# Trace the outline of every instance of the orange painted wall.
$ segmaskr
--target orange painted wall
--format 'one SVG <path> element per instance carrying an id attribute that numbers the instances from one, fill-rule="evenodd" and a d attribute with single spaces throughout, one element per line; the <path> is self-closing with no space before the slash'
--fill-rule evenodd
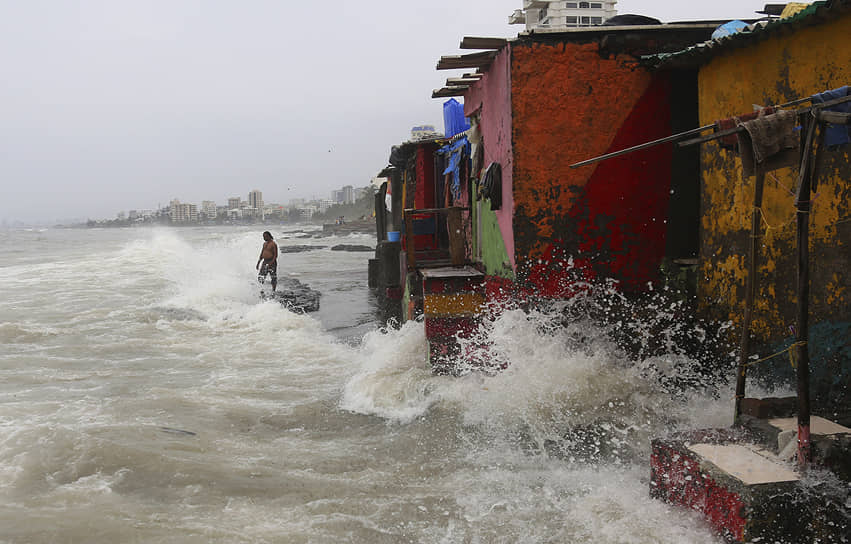
<path id="1" fill-rule="evenodd" d="M 665 84 L 657 85 L 659 79 L 637 65 L 634 58 L 628 56 L 606 57 L 600 55 L 598 43 L 516 44 L 512 49 L 511 90 L 513 113 L 514 172 L 513 178 L 515 255 L 518 276 L 547 287 L 551 294 L 560 294 L 549 271 L 533 270 L 556 254 L 582 259 L 580 253 L 613 250 L 621 253 L 618 259 L 642 258 L 635 252 L 613 246 L 613 240 L 649 236 L 664 253 L 664 230 L 627 227 L 631 232 L 623 233 L 624 206 L 611 206 L 616 201 L 640 196 L 643 191 L 633 187 L 623 194 L 614 191 L 604 197 L 605 212 L 599 214 L 593 196 L 608 184 L 627 184 L 647 174 L 641 170 L 660 168 L 660 174 L 646 181 L 654 186 L 645 189 L 664 210 L 658 220 L 662 226 L 670 183 L 670 156 L 656 156 L 658 150 L 628 155 L 612 179 L 598 180 L 598 189 L 591 192 L 589 185 L 597 173 L 611 168 L 614 161 L 573 169 L 568 165 L 610 152 L 614 142 L 625 147 L 669 135 L 670 125 Z M 636 269 L 635 262 L 610 263 L 609 271 Z M 610 224 L 593 233 L 597 220 L 611 220 Z M 662 100 L 646 100 L 646 94 L 661 93 Z M 559 249 L 564 238 L 579 240 Z M 589 231 L 576 234 L 582 224 L 591 226 Z M 644 274 L 651 265 L 642 265 L 636 276 Z M 625 135 L 625 125 L 632 117 L 633 122 Z M 650 213 L 640 206 L 634 213 Z M 636 108 L 645 110 L 636 117 Z"/>

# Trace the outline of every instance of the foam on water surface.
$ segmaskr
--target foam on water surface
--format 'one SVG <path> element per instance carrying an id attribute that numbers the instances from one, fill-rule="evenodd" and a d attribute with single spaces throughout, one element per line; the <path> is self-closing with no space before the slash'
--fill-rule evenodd
<path id="1" fill-rule="evenodd" d="M 430 373 L 422 323 L 412 322 L 398 329 L 380 329 L 377 322 L 355 343 L 328 331 L 366 323 L 366 254 L 318 251 L 280 256 L 279 274 L 290 274 L 320 291 L 330 315 L 299 315 L 271 302 L 259 303 L 254 267 L 260 247 L 260 229 L 205 228 L 39 233 L 66 242 L 48 246 L 49 267 L 26 260 L 6 261 L 0 271 L 0 334 L 7 348 L 0 357 L 0 541 L 327 542 L 543 542 L 704 543 L 715 539 L 697 517 L 648 499 L 648 439 L 655 434 L 682 427 L 727 425 L 730 390 L 696 389 L 685 399 L 659 387 L 658 376 L 689 365 L 680 353 L 660 357 L 651 368 L 620 354 L 606 331 L 581 322 L 574 329 L 556 327 L 553 314 L 509 311 L 483 329 L 493 359 L 510 363 L 494 376 L 474 371 L 457 379 Z M 39 293 L 34 275 L 48 272 L 63 278 L 49 293 Z M 279 243 L 302 243 L 298 229 L 271 229 Z M 37 233 L 22 233 L 11 244 L 25 243 Z M 370 237 L 354 235 L 345 241 L 370 244 Z"/>

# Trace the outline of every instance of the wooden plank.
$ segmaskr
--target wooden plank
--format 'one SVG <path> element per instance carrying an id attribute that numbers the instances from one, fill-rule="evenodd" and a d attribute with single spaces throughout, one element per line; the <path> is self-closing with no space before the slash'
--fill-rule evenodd
<path id="1" fill-rule="evenodd" d="M 413 232 L 413 216 L 406 210 L 405 215 L 405 223 L 406 227 L 405 240 L 407 256 L 408 270 L 410 272 L 416 270 L 416 253 Z"/>
<path id="2" fill-rule="evenodd" d="M 805 144 L 802 151 L 803 156 L 799 173 L 799 181 L 796 201 L 797 245 L 797 325 L 795 350 L 797 356 L 796 375 L 797 379 L 798 461 L 799 466 L 806 467 L 812 460 L 812 453 L 810 443 L 810 406 L 808 330 L 809 314 L 809 228 L 811 205 L 811 188 L 813 169 L 812 157 L 815 133 L 819 123 L 815 118 L 810 117 L 803 122 L 806 133 Z M 820 135 L 819 155 L 824 145 Z M 824 134 L 823 127 L 819 134 Z"/>
<path id="3" fill-rule="evenodd" d="M 460 44 L 460 49 L 487 49 L 496 50 L 500 49 L 508 43 L 508 40 L 504 38 L 484 37 L 480 37 L 464 36 Z"/>
<path id="4" fill-rule="evenodd" d="M 441 89 L 437 89 L 433 90 L 432 94 L 432 98 L 445 98 L 452 97 L 463 96 L 468 89 L 468 87 L 445 87 Z"/>
<path id="5" fill-rule="evenodd" d="M 464 235 L 460 208 L 449 208 L 448 215 L 448 223 L 450 252 L 450 256 L 453 266 L 460 266 L 464 264 L 465 258 Z"/>
<path id="6" fill-rule="evenodd" d="M 490 65 L 497 53 L 493 51 L 484 51 L 465 55 L 441 56 L 436 68 L 440 70 L 466 68 L 479 68 Z"/>
<path id="7" fill-rule="evenodd" d="M 755 184 L 752 217 L 751 234 L 749 244 L 749 252 L 748 273 L 746 279 L 745 302 L 737 377 L 734 416 L 734 421 L 738 424 L 742 413 L 742 402 L 745 396 L 747 369 L 749 355 L 750 333 L 757 279 L 757 273 L 759 253 L 759 248 L 761 244 L 761 210 L 765 176 L 765 172 L 758 167 Z"/>
<path id="8" fill-rule="evenodd" d="M 473 84 L 478 82 L 478 79 L 466 78 L 448 78 L 446 81 L 446 87 L 458 87 L 463 86 L 469 88 Z"/>

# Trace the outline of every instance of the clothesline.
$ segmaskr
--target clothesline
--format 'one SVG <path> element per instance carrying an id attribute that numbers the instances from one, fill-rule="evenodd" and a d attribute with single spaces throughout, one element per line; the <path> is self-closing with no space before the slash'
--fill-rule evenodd
<path id="1" fill-rule="evenodd" d="M 582 166 L 599 162 L 620 156 L 670 142 L 674 142 L 715 128 L 715 123 L 707 125 L 659 139 L 647 142 L 628 148 L 586 160 L 570 165 L 572 169 Z M 691 145 L 705 141 L 710 141 L 722 137 L 739 133 L 738 128 L 714 133 L 711 137 L 707 136 L 708 139 L 696 139 L 679 143 L 682 147 L 687 143 Z M 813 100 L 813 96 L 799 99 L 775 106 L 768 106 L 776 109 L 794 106 L 809 101 Z M 819 110 L 846 102 L 851 101 L 851 96 L 840 99 L 826 102 L 818 105 Z"/>

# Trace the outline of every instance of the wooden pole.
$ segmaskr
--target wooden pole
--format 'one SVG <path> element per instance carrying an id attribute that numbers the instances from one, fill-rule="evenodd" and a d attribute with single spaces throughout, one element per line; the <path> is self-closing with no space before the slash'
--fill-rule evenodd
<path id="1" fill-rule="evenodd" d="M 759 252 L 759 246 L 761 235 L 761 209 L 763 197 L 765 174 L 762 169 L 758 168 L 756 173 L 749 252 L 748 273 L 746 279 L 745 308 L 743 320 L 736 388 L 734 422 L 739 424 L 741 413 L 741 407 L 745 392 L 748 358 L 750 354 L 750 331 L 756 287 Z"/>
<path id="2" fill-rule="evenodd" d="M 806 135 L 802 158 L 796 202 L 797 214 L 797 330 L 795 347 L 797 363 L 798 453 L 797 458 L 799 466 L 805 468 L 812 460 L 810 429 L 810 406 L 808 328 L 809 268 L 809 225 L 811 206 L 811 176 L 815 168 L 810 162 L 816 128 L 819 123 L 812 116 L 808 115 L 805 123 Z"/>
<path id="3" fill-rule="evenodd" d="M 414 272 L 416 269 L 416 249 L 413 216 L 414 209 L 407 209 L 404 211 L 405 225 L 405 248 L 407 260 L 407 272 Z"/>
<path id="4" fill-rule="evenodd" d="M 464 237 L 462 219 L 462 209 L 457 207 L 448 208 L 447 224 L 448 222 L 450 258 L 453 266 L 463 266 L 465 259 Z"/>

